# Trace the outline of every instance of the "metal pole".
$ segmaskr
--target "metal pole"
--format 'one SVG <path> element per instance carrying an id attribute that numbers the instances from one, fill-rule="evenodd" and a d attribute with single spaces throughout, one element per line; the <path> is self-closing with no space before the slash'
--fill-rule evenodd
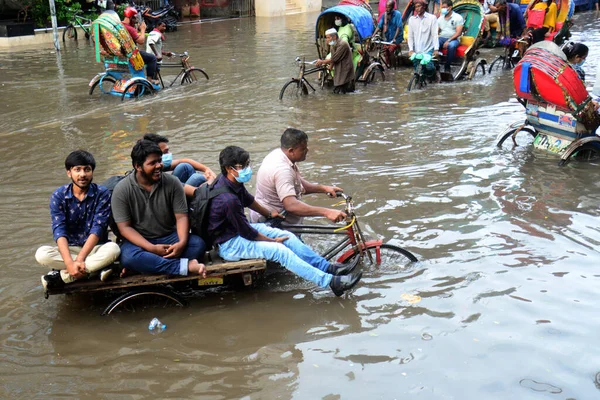
<path id="1" fill-rule="evenodd" d="M 58 29 L 55 2 L 54 0 L 49 0 L 49 2 L 51 17 L 53 32 L 54 41 L 54 45 L 57 51 L 61 51 L 58 32 Z"/>

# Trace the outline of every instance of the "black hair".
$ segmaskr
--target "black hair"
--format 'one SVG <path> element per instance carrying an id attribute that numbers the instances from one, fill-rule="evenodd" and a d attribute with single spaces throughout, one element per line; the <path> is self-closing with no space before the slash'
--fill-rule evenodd
<path id="1" fill-rule="evenodd" d="M 495 5 L 494 3 L 495 7 L 496 7 L 504 5 L 506 5 L 507 1 L 505 0 L 496 0 Z"/>
<path id="2" fill-rule="evenodd" d="M 219 162 L 222 174 L 226 177 L 227 173 L 226 168 L 229 167 L 233 167 L 238 164 L 242 165 L 246 165 L 250 158 L 250 154 L 246 151 L 240 147 L 236 146 L 228 146 L 220 152 L 219 158 Z"/>
<path id="3" fill-rule="evenodd" d="M 284 131 L 281 137 L 280 141 L 281 145 L 281 148 L 286 149 L 294 148 L 308 141 L 308 137 L 306 133 L 300 130 L 293 128 L 289 128 Z"/>
<path id="4" fill-rule="evenodd" d="M 113 10 L 115 9 L 115 5 L 113 1 L 111 0 L 107 0 L 106 5 L 106 10 Z"/>
<path id="5" fill-rule="evenodd" d="M 569 61 L 574 57 L 587 57 L 589 52 L 589 48 L 585 45 L 581 43 L 576 43 L 570 42 L 564 46 L 563 51 Z"/>
<path id="6" fill-rule="evenodd" d="M 334 21 L 335 19 L 335 17 L 340 17 L 342 21 L 342 25 L 340 26 L 346 26 L 348 24 L 348 20 L 346 16 L 342 14 L 335 14 Z"/>
<path id="7" fill-rule="evenodd" d="M 169 139 L 164 136 L 158 134 L 152 133 L 148 133 L 143 136 L 143 140 L 146 140 L 151 141 L 157 144 L 162 143 L 168 143 Z"/>
<path id="8" fill-rule="evenodd" d="M 166 20 L 161 18 L 161 19 L 158 20 L 156 24 L 156 27 L 161 26 L 159 25 L 164 24 L 166 27 L 167 23 L 166 25 Z"/>
<path id="9" fill-rule="evenodd" d="M 77 150 L 70 153 L 65 160 L 65 167 L 67 171 L 76 166 L 91 166 L 92 170 L 95 170 L 96 164 L 95 160 L 92 154 L 86 151 L 82 150 Z"/>
<path id="10" fill-rule="evenodd" d="M 158 144 L 149 140 L 141 139 L 136 142 L 131 152 L 132 165 L 135 169 L 136 166 L 142 166 L 146 160 L 148 156 L 152 154 L 156 154 L 162 157 L 162 152 Z"/>
<path id="11" fill-rule="evenodd" d="M 441 3 L 442 4 L 447 5 L 449 7 L 453 7 L 453 5 L 452 0 L 442 0 Z"/>

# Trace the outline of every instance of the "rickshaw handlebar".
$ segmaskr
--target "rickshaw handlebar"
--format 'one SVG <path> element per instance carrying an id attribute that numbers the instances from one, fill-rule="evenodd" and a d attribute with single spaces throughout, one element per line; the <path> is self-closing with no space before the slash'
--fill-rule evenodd
<path id="1" fill-rule="evenodd" d="M 393 45 L 395 43 L 391 42 L 387 42 L 375 39 L 375 40 L 370 41 L 375 44 L 389 45 Z"/>
<path id="2" fill-rule="evenodd" d="M 296 57 L 296 62 L 310 65 L 314 65 L 317 61 L 318 60 L 308 61 L 303 61 L 300 57 Z"/>

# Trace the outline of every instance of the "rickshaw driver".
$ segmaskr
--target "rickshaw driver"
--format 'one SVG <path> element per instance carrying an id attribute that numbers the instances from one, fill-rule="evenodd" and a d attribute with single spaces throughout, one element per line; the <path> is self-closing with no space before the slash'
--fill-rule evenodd
<path id="1" fill-rule="evenodd" d="M 439 33 L 439 47 L 442 48 L 447 49 L 446 59 L 444 67 L 444 72 L 451 72 L 451 64 L 454 59 L 459 43 L 459 38 L 462 33 L 464 25 L 464 20 L 461 15 L 452 11 L 452 0 L 442 0 L 441 15 L 438 19 Z"/>
<path id="2" fill-rule="evenodd" d="M 282 133 L 280 140 L 280 147 L 272 151 L 265 157 L 257 174 L 256 187 L 256 200 L 270 211 L 277 212 L 286 211 L 286 222 L 290 224 L 300 224 L 305 216 L 318 216 L 327 218 L 333 222 L 340 222 L 346 218 L 346 214 L 340 210 L 321 207 L 312 206 L 302 201 L 303 194 L 324 193 L 332 197 L 343 190 L 336 186 L 328 186 L 310 182 L 303 178 L 296 163 L 305 161 L 308 150 L 308 135 L 299 129 L 289 128 Z M 251 211 L 250 218 L 252 222 L 265 222 L 264 218 L 257 212 Z"/>
<path id="3" fill-rule="evenodd" d="M 380 20 L 376 29 L 372 36 L 375 37 L 381 31 L 383 34 L 386 41 L 394 43 L 391 45 L 386 45 L 385 48 L 386 56 L 389 63 L 392 56 L 403 40 L 403 30 L 402 15 L 399 11 L 395 9 L 395 0 L 388 0 L 386 4 L 386 11 Z"/>
<path id="4" fill-rule="evenodd" d="M 505 0 L 496 0 L 495 6 L 499 16 L 499 25 L 504 27 L 506 16 L 506 11 L 508 7 L 509 26 L 510 32 L 505 32 L 505 35 L 510 35 L 511 38 L 517 38 L 521 36 L 526 27 L 526 23 L 522 13 L 518 4 L 513 3 L 509 3 Z"/>
<path id="5" fill-rule="evenodd" d="M 339 39 L 338 34 L 335 28 L 331 28 L 326 31 L 326 38 L 331 50 L 331 58 L 323 60 L 317 60 L 316 66 L 331 65 L 335 73 L 334 76 L 334 93 L 341 93 L 343 94 L 354 91 L 354 69 L 352 56 L 352 52 L 348 43 Z"/>
<path id="6" fill-rule="evenodd" d="M 437 57 L 439 48 L 438 29 L 438 25 L 436 17 L 426 11 L 426 2 L 423 0 L 416 0 L 414 4 L 416 15 L 412 15 L 409 19 L 408 26 L 409 26 L 408 45 L 409 51 L 408 55 L 411 60 L 415 69 L 416 69 L 419 63 L 423 63 L 428 76 L 433 76 L 435 73 L 435 66 L 431 58 Z M 422 60 L 417 57 L 418 54 L 423 55 Z"/>
<path id="7" fill-rule="evenodd" d="M 293 273 L 318 285 L 323 288 L 329 286 L 337 297 L 356 285 L 362 276 L 361 272 L 353 272 L 358 264 L 360 257 L 356 257 L 347 264 L 331 263 L 316 253 L 291 232 L 271 227 L 263 223 L 249 223 L 243 210 L 247 207 L 266 217 L 279 217 L 278 212 L 271 212 L 257 202 L 243 185 L 251 179 L 252 173 L 249 153 L 237 146 L 228 146 L 219 154 L 219 162 L 222 174 L 215 184 L 215 188 L 228 187 L 229 191 L 215 196 L 211 201 L 208 212 L 208 234 L 218 246 L 219 255 L 225 260 L 234 261 L 245 259 L 262 258 L 277 262 Z"/>
<path id="8" fill-rule="evenodd" d="M 135 26 L 135 22 L 131 19 L 138 14 L 136 9 L 132 7 L 127 7 L 124 12 L 124 18 L 122 22 L 132 38 L 137 45 L 144 45 L 145 41 L 146 25 L 143 21 L 139 27 L 139 33 Z M 146 66 L 146 74 L 149 81 L 156 85 L 160 83 L 156 78 L 157 60 L 155 55 L 141 50 L 138 48 L 140 54 Z"/>
<path id="9" fill-rule="evenodd" d="M 172 52 L 165 52 L 162 50 L 163 42 L 165 38 L 164 32 L 166 31 L 166 23 L 163 21 L 159 21 L 154 29 L 150 33 L 148 36 L 146 46 L 146 52 L 154 54 L 156 58 L 158 63 L 162 62 L 163 55 L 170 57 L 174 56 Z"/>

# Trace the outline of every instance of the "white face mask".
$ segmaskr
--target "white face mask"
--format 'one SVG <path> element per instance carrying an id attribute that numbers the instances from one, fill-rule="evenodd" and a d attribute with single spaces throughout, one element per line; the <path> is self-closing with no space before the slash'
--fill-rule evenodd
<path id="1" fill-rule="evenodd" d="M 335 20 L 335 25 L 339 27 L 340 26 L 342 25 L 342 20 L 338 19 Z"/>
<path id="2" fill-rule="evenodd" d="M 336 41 L 334 40 L 330 41 L 329 44 L 330 46 L 334 46 L 336 43 Z"/>

